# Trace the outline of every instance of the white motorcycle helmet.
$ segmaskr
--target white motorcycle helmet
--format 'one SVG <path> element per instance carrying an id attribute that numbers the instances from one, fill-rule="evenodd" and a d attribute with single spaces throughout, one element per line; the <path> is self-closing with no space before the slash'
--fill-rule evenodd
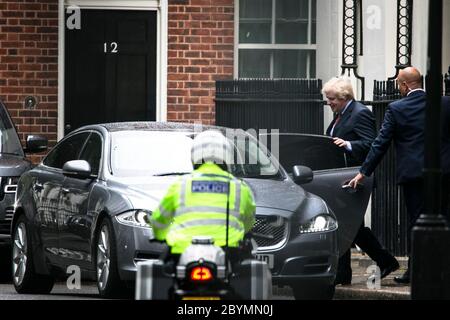
<path id="1" fill-rule="evenodd" d="M 191 153 L 191 157 L 192 163 L 196 166 L 206 162 L 213 162 L 216 164 L 220 165 L 228 170 L 230 165 L 233 163 L 234 153 L 233 147 L 229 140 L 219 131 L 215 130 L 208 130 L 200 133 L 194 138 Z"/>

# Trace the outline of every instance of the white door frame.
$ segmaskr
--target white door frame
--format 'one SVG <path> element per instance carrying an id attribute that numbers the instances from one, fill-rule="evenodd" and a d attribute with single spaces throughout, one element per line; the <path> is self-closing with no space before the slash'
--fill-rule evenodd
<path id="1" fill-rule="evenodd" d="M 157 25 L 156 74 L 156 121 L 167 121 L 167 55 L 168 13 L 168 0 L 134 0 L 130 1 L 124 0 L 58 0 L 58 15 L 59 19 L 58 34 L 58 117 L 57 138 L 58 142 L 64 135 L 64 115 L 65 63 L 64 59 L 65 55 L 65 11 L 68 6 L 75 5 L 83 9 L 122 10 L 149 10 L 157 12 Z M 81 26 L 83 24 L 81 16 Z"/>

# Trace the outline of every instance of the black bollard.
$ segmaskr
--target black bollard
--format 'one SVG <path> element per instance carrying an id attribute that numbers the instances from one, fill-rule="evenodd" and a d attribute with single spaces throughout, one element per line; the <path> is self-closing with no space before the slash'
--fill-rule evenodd
<path id="1" fill-rule="evenodd" d="M 440 123 L 442 86 L 442 40 L 443 0 L 431 0 L 429 4 L 429 29 L 427 87 L 427 108 L 426 123 L 424 180 L 425 184 L 425 211 L 416 222 L 412 231 L 411 274 L 411 298 L 421 300 L 433 300 L 450 299 L 450 229 L 445 218 L 441 214 L 441 185 L 442 175 L 440 154 L 441 128 L 436 124 Z"/>

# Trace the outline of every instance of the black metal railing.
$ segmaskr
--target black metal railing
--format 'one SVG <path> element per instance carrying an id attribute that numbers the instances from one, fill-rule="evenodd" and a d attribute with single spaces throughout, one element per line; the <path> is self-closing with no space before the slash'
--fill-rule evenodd
<path id="1" fill-rule="evenodd" d="M 397 76 L 400 70 L 406 67 L 411 65 L 412 39 L 412 30 L 413 22 L 412 24 L 413 14 L 413 0 L 397 0 L 397 38 L 396 61 L 396 67 L 395 65 L 396 72 L 394 76 L 389 78 L 388 80 L 394 80 Z"/>
<path id="2" fill-rule="evenodd" d="M 363 24 L 362 22 L 363 16 L 362 7 L 363 9 L 362 0 L 343 0 L 343 21 L 342 44 L 342 61 L 341 68 L 342 70 L 341 75 L 345 75 L 346 71 L 349 77 L 352 70 L 354 75 L 354 76 L 361 81 L 361 99 L 364 100 L 365 92 L 365 78 L 359 74 L 358 67 L 358 55 L 363 55 L 363 35 L 362 28 Z"/>
<path id="3" fill-rule="evenodd" d="M 322 81 L 318 79 L 249 79 L 247 80 L 216 81 L 216 116 L 215 120 L 217 125 L 234 128 L 251 129 L 265 129 L 269 130 L 278 129 L 282 132 L 317 134 L 324 134 L 324 101 L 321 93 Z"/>

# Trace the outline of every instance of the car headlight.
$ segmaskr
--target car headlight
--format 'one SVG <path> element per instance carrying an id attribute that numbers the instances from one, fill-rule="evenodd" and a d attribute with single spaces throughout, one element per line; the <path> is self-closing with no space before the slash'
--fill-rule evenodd
<path id="1" fill-rule="evenodd" d="M 128 211 L 123 213 L 116 216 L 117 221 L 122 224 L 130 226 L 138 227 L 151 228 L 150 224 L 149 223 L 152 212 L 147 210 L 131 210 L 133 211 Z"/>
<path id="2" fill-rule="evenodd" d="M 299 231 L 301 234 L 308 233 L 322 232 L 327 231 L 331 231 L 337 229 L 338 225 L 337 222 L 332 216 L 328 215 L 318 215 L 318 216 L 299 226 Z"/>

